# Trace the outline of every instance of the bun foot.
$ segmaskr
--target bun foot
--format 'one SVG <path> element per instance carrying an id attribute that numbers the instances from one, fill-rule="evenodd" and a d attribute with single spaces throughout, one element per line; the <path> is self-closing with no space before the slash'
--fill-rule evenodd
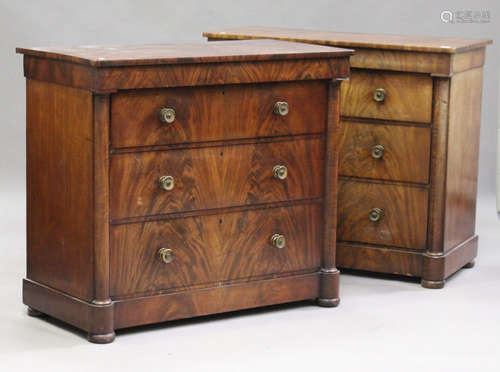
<path id="1" fill-rule="evenodd" d="M 475 266 L 475 262 L 474 260 L 470 262 L 463 266 L 463 268 L 469 269 L 474 267 Z"/>
<path id="2" fill-rule="evenodd" d="M 317 305 L 323 307 L 336 307 L 339 305 L 340 301 L 340 299 L 339 298 L 329 299 L 318 298 L 317 301 Z"/>
<path id="3" fill-rule="evenodd" d="M 45 314 L 41 312 L 30 307 L 28 307 L 27 312 L 28 315 L 32 317 L 41 317 L 45 316 Z"/>
<path id="4" fill-rule="evenodd" d="M 113 342 L 115 338 L 115 332 L 109 332 L 111 333 L 101 334 L 96 334 L 88 333 L 88 341 L 93 343 L 100 344 L 105 344 Z"/>
<path id="5" fill-rule="evenodd" d="M 422 279 L 421 282 L 422 287 L 430 289 L 440 289 L 444 287 L 445 283 L 445 281 L 444 280 L 436 281 Z"/>

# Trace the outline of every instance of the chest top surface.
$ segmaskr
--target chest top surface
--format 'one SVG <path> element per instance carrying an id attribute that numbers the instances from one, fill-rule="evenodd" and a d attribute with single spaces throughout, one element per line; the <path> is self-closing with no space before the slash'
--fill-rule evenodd
<path id="1" fill-rule="evenodd" d="M 99 67 L 134 66 L 168 64 L 188 64 L 226 62 L 279 60 L 299 59 L 327 58 L 348 56 L 353 54 L 352 50 L 300 43 L 287 42 L 276 40 L 246 40 L 240 41 L 188 44 L 168 44 L 124 46 L 90 46 L 68 47 L 16 48 L 17 52 L 25 55 L 58 60 Z"/>
<path id="2" fill-rule="evenodd" d="M 484 39 L 452 38 L 439 37 L 417 36 L 388 35 L 378 34 L 350 33 L 344 33 L 329 31 L 323 31 L 292 29 L 269 27 L 246 27 L 242 28 L 227 29 L 211 32 L 204 32 L 203 36 L 210 38 L 223 39 L 246 39 L 269 38 L 299 42 L 307 42 L 317 44 L 345 47 L 360 48 L 366 48 L 423 52 L 450 53 L 448 54 L 458 53 L 492 44 L 492 40 Z"/>

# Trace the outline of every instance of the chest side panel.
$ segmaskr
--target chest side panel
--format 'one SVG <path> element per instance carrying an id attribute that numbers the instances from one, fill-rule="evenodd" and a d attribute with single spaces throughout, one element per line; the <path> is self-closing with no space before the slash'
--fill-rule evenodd
<path id="1" fill-rule="evenodd" d="M 27 274 L 28 278 L 82 299 L 91 300 L 91 258 L 93 243 L 92 179 L 93 175 L 92 166 L 93 137 L 92 120 L 92 96 L 90 92 L 43 82 L 27 80 Z"/>

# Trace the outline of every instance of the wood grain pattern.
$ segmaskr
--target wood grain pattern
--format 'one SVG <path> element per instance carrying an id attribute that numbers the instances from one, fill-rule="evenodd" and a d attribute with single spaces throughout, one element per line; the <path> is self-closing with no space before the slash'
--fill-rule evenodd
<path id="1" fill-rule="evenodd" d="M 385 50 L 399 50 L 419 52 L 454 53 L 462 52 L 491 44 L 493 40 L 481 39 L 457 38 L 393 35 L 355 33 L 345 33 L 330 31 L 323 31 L 269 27 L 244 27 L 208 32 L 204 32 L 203 36 L 210 38 L 225 39 L 274 39 L 298 42 L 354 48 L 371 48 Z"/>
<path id="2" fill-rule="evenodd" d="M 453 55 L 452 60 L 452 71 L 455 73 L 463 72 L 470 69 L 478 68 L 483 66 L 485 61 L 485 48 L 481 48 L 462 53 Z"/>
<path id="3" fill-rule="evenodd" d="M 236 284 L 197 290 L 146 297 L 118 300 L 115 303 L 114 323 L 116 329 L 171 320 L 237 310 L 310 299 L 314 299 L 317 295 L 319 290 L 319 277 L 317 273 L 304 275 L 264 280 L 256 282 Z"/>
<path id="4" fill-rule="evenodd" d="M 450 93 L 448 142 L 448 165 L 446 175 L 446 192 L 444 229 L 444 251 L 447 251 L 475 235 L 477 185 L 479 150 L 479 139 L 481 108 L 481 98 L 483 74 L 482 69 L 478 68 L 454 75 L 451 80 Z"/>
<path id="5" fill-rule="evenodd" d="M 320 279 L 320 293 L 318 299 L 318 305 L 328 307 L 336 307 L 339 303 L 339 272 L 336 266 L 336 255 L 337 197 L 338 151 L 337 140 L 339 128 L 340 116 L 340 82 L 330 82 L 328 89 L 328 104 L 325 149 L 325 179 L 323 246 L 322 253 Z"/>
<path id="6" fill-rule="evenodd" d="M 128 224 L 111 227 L 111 292 L 114 297 L 142 294 L 174 289 L 185 290 L 197 285 L 219 285 L 237 280 L 251 281 L 259 277 L 304 271 L 318 271 L 320 265 L 321 221 L 322 206 L 317 204 L 299 206 L 184 218 L 139 224 Z M 161 247 L 172 249 L 174 254 L 173 262 L 166 264 L 159 260 L 157 253 Z M 283 234 L 286 239 L 286 247 L 281 249 L 273 247 L 270 243 L 270 237 L 276 233 Z"/>
<path id="7" fill-rule="evenodd" d="M 429 212 L 428 239 L 427 254 L 439 254 L 443 249 L 444 223 L 444 207 L 446 179 L 444 176 L 446 173 L 447 161 L 448 126 L 449 104 L 449 97 L 450 79 L 446 78 L 434 78 L 433 107 L 432 143 L 431 156 L 431 190 L 429 198 Z"/>
<path id="8" fill-rule="evenodd" d="M 452 54 L 429 52 L 418 52 L 399 50 L 376 49 L 361 47 L 355 47 L 355 54 L 350 57 L 350 64 L 351 68 L 412 72 L 421 73 L 429 73 L 433 76 L 450 76 L 455 72 L 459 72 L 471 68 L 477 67 L 482 55 L 484 60 L 484 48 L 475 49 L 457 54 Z M 208 38 L 208 41 L 214 41 L 231 40 L 222 38 Z"/>
<path id="9" fill-rule="evenodd" d="M 131 66 L 98 68 L 67 62 L 28 56 L 24 56 L 24 75 L 30 79 L 51 82 L 63 85 L 91 90 L 96 93 L 110 93 L 118 90 L 191 86 L 231 84 L 307 80 L 332 79 L 344 79 L 348 77 L 349 71 L 348 57 L 343 57 L 336 59 L 308 59 L 237 62 L 220 64 L 200 64 L 170 65 L 168 69 L 161 65 L 135 67 Z"/>
<path id="10" fill-rule="evenodd" d="M 431 144 L 431 128 L 368 123 L 344 120 L 341 124 L 339 139 L 340 143 L 339 167 L 339 175 L 346 176 L 409 182 L 426 184 L 429 180 L 429 175 Z M 377 145 L 381 145 L 385 148 L 382 158 L 373 158 L 372 153 L 372 148 Z"/>
<path id="11" fill-rule="evenodd" d="M 93 144 L 93 188 L 92 193 L 94 221 L 93 232 L 93 250 L 92 254 L 93 272 L 93 303 L 103 305 L 111 303 L 109 292 L 109 159 L 110 99 L 109 95 L 93 95 L 93 135 L 94 139 Z"/>
<path id="12" fill-rule="evenodd" d="M 91 262 L 93 242 L 93 203 L 92 199 L 93 181 L 92 159 L 93 155 L 93 138 L 92 95 L 86 91 L 63 87 L 58 85 L 28 80 L 27 85 L 27 182 L 27 277 L 38 282 L 85 300 L 92 300 L 93 295 Z"/>
<path id="13" fill-rule="evenodd" d="M 365 244 L 337 242 L 337 260 L 339 267 L 349 269 L 363 270 L 382 273 L 420 277 L 423 275 L 423 255 L 419 252 L 409 251 L 382 246 L 373 246 Z"/>
<path id="14" fill-rule="evenodd" d="M 428 191 L 422 188 L 394 185 L 389 185 L 351 181 L 342 179 L 339 184 L 338 241 L 369 243 L 383 245 L 424 250 L 426 247 Z M 371 208 L 381 208 L 384 214 L 378 222 L 371 222 L 368 216 Z M 340 261 L 338 266 L 343 267 Z"/>
<path id="15" fill-rule="evenodd" d="M 457 271 L 466 265 L 472 262 L 473 263 L 476 256 L 477 256 L 478 236 L 473 236 L 441 255 L 424 255 L 424 264 L 422 278 L 422 285 L 426 286 L 426 282 L 443 287 L 445 280 Z"/>
<path id="16" fill-rule="evenodd" d="M 121 92 L 112 96 L 112 147 L 126 147 L 234 139 L 313 133 L 322 133 L 325 127 L 327 94 L 325 82 L 320 81 L 278 83 L 180 88 L 160 90 Z M 164 124 L 159 119 L 158 112 L 163 106 L 175 109 L 176 117 L 172 124 Z M 289 113 L 285 117 L 273 113 L 274 103 L 285 100 L 289 106 Z"/>
<path id="17" fill-rule="evenodd" d="M 351 68 L 379 70 L 437 74 L 442 75 L 450 75 L 452 72 L 452 59 L 454 55 L 430 52 L 421 52 L 417 53 L 409 51 L 390 50 L 363 48 L 357 48 L 355 53 L 350 60 Z"/>
<path id="18" fill-rule="evenodd" d="M 363 70 L 352 70 L 350 81 L 342 85 L 341 102 L 345 103 L 341 107 L 341 115 L 348 117 L 357 117 L 426 123 L 430 123 L 432 110 L 432 80 L 429 76 L 421 74 L 411 74 L 395 72 L 373 73 Z M 385 101 L 379 103 L 373 99 L 374 91 L 380 87 L 386 91 Z"/>
<path id="19" fill-rule="evenodd" d="M 236 42 L 202 43 L 190 44 L 168 44 L 125 46 L 86 46 L 66 48 L 61 47 L 43 48 L 17 48 L 16 52 L 26 55 L 88 65 L 95 67 L 144 66 L 157 65 L 208 63 L 255 61 L 340 57 L 352 55 L 354 51 L 340 48 L 330 48 L 322 46 L 294 43 L 272 40 L 248 40 Z"/>
<path id="20" fill-rule="evenodd" d="M 67 323 L 93 334 L 107 334 L 113 332 L 113 304 L 111 303 L 104 306 L 87 302 L 52 288 L 27 279 L 23 279 L 23 303 L 35 309 L 43 314 L 49 315 L 59 319 Z"/>
<path id="21" fill-rule="evenodd" d="M 113 220 L 128 217 L 242 205 L 322 197 L 323 193 L 323 163 L 324 141 L 319 138 L 261 144 L 228 146 L 129 154 L 112 155 L 110 175 L 111 203 L 111 216 Z M 174 177 L 175 187 L 170 191 L 161 190 L 158 185 L 158 179 L 165 174 Z M 286 165 L 289 174 L 285 180 L 274 179 L 272 171 L 275 165 Z"/>
<path id="22" fill-rule="evenodd" d="M 344 45 L 357 50 L 350 60 L 353 71 L 350 83 L 342 85 L 344 94 L 361 71 L 367 80 L 383 81 L 389 75 L 402 77 L 392 95 L 397 98 L 392 106 L 376 105 L 371 99 L 373 92 L 365 88 L 365 95 L 342 96 L 343 141 L 348 151 L 341 150 L 340 173 L 347 181 L 358 176 L 381 186 L 397 182 L 399 187 L 425 185 L 428 193 L 428 216 L 427 241 L 420 239 L 420 248 L 413 246 L 404 249 L 376 243 L 340 242 L 338 250 L 338 266 L 406 275 L 422 276 L 422 286 L 429 288 L 442 288 L 447 277 L 474 259 L 477 253 L 477 240 L 474 235 L 475 213 L 475 202 L 477 191 L 477 150 L 479 135 L 482 80 L 482 67 L 485 61 L 485 48 L 492 40 L 455 39 L 335 33 L 331 32 L 252 27 L 203 34 L 210 40 L 268 38 L 327 45 Z M 398 154 L 386 168 L 384 163 L 370 160 L 367 148 L 372 134 L 379 141 L 390 134 L 378 131 L 385 126 L 389 129 L 398 128 L 397 141 L 391 141 L 391 146 L 398 146 Z M 368 191 L 360 186 L 359 195 L 351 194 L 352 204 L 361 201 Z M 404 152 L 415 151 L 421 147 L 422 159 L 413 155 L 408 160 Z M 431 135 L 429 160 L 429 137 L 422 134 L 430 129 Z M 408 218 L 402 213 L 400 224 L 408 223 Z M 356 121 L 359 125 L 346 125 Z M 430 179 L 425 176 L 430 170 Z M 416 136 L 415 130 L 422 135 Z"/>
<path id="23" fill-rule="evenodd" d="M 348 59 L 352 51 L 284 43 L 272 50 L 273 42 L 247 42 L 190 49 L 179 47 L 109 50 L 23 50 L 25 72 L 28 82 L 28 276 L 23 285 L 23 302 L 30 307 L 30 314 L 47 314 L 87 331 L 90 343 L 109 343 L 115 339 L 114 329 L 166 320 L 314 298 L 324 307 L 339 304 L 339 272 L 335 266 L 335 236 L 337 152 L 336 139 L 339 121 L 339 83 L 349 75 Z M 170 132 L 158 127 L 157 112 L 160 107 L 173 104 L 178 117 Z M 271 115 L 275 101 L 288 101 L 291 111 L 285 118 Z M 161 264 L 158 249 L 171 248 L 174 252 L 174 262 Z M 288 244 L 282 249 L 273 246 L 269 238 L 275 233 L 284 234 Z M 173 175 L 175 184 L 172 191 L 160 189 L 159 177 Z M 285 180 L 274 178 L 273 167 L 284 164 L 289 171 Z"/>

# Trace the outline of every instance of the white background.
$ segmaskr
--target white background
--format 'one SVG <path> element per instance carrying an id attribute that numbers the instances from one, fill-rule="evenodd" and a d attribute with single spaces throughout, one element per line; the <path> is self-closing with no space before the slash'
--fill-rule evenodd
<path id="1" fill-rule="evenodd" d="M 406 1 L 396 0 L 338 1 L 298 0 L 208 1 L 181 0 L 177 1 L 41 1 L 0 1 L 0 169 L 0 371 L 19 371 L 30 368 L 38 371 L 125 370 L 268 371 L 282 370 L 447 371 L 500 371 L 500 233 L 494 205 L 495 175 L 496 126 L 498 115 L 498 76 L 500 20 L 500 5 L 498 1 Z M 355 32 L 490 38 L 496 43 L 487 48 L 484 85 L 480 161 L 478 226 L 480 250 L 476 268 L 461 271 L 449 280 L 443 290 L 425 290 L 415 281 L 343 274 L 341 281 L 341 305 L 335 309 L 325 309 L 303 303 L 144 327 L 118 332 L 116 341 L 109 345 L 88 344 L 84 334 L 55 321 L 28 318 L 21 300 L 21 280 L 25 273 L 25 85 L 22 73 L 22 57 L 14 53 L 15 47 L 80 45 L 203 42 L 201 32 L 249 25 L 289 27 Z M 491 22 L 483 24 L 444 24 L 439 18 L 443 9 L 490 10 Z"/>

